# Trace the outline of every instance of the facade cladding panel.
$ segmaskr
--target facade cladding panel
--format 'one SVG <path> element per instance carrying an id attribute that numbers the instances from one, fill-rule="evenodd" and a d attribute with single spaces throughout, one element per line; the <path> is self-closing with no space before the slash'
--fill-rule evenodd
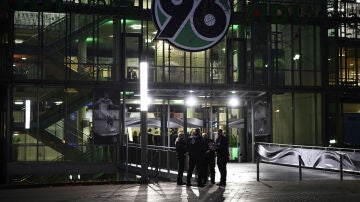
<path id="1" fill-rule="evenodd" d="M 359 148 L 360 142 L 354 129 L 360 124 L 358 117 L 360 110 L 359 84 L 360 50 L 360 1 L 293 1 L 289 0 L 263 1 L 231 1 L 231 19 L 222 39 L 214 43 L 201 32 L 189 33 L 181 29 L 188 23 L 175 22 L 170 31 L 180 33 L 177 40 L 159 39 L 159 27 L 154 21 L 152 7 L 162 8 L 162 1 L 131 0 L 73 1 L 58 0 L 54 1 L 2 1 L 0 18 L 2 26 L 0 31 L 0 65 L 1 91 L 0 138 L 2 150 L 0 158 L 7 166 L 2 168 L 1 181 L 5 183 L 32 182 L 37 183 L 95 179 L 102 180 L 113 180 L 125 175 L 124 165 L 140 164 L 140 151 L 137 146 L 140 142 L 140 62 L 148 62 L 149 95 L 152 99 L 147 114 L 148 144 L 161 148 L 172 147 L 177 133 L 183 131 L 188 134 L 197 126 L 215 138 L 217 129 L 221 128 L 230 136 L 231 161 L 252 161 L 251 141 L 298 145 L 333 146 Z M 165 168 L 176 169 L 177 165 L 165 159 L 175 158 L 175 153 L 160 153 L 161 164 L 153 159 L 158 153 L 149 148 L 149 165 L 158 163 Z M 196 16 L 182 12 L 165 15 L 158 10 L 158 22 L 166 27 L 166 18 L 192 19 Z M 212 47 L 195 51 L 184 50 L 181 40 L 189 40 L 185 44 L 206 46 L 206 40 L 211 41 Z M 227 16 L 216 9 L 201 21 L 211 27 L 217 23 L 210 20 L 219 16 Z M 189 106 L 189 97 L 193 97 L 194 106 Z M 220 1 L 224 9 L 227 1 Z"/>

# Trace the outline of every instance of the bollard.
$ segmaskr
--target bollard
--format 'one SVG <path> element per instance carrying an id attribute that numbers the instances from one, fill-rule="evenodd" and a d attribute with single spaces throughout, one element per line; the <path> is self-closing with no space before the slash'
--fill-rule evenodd
<path id="1" fill-rule="evenodd" d="M 301 157 L 299 154 L 298 158 L 299 164 L 299 180 L 302 181 L 302 168 L 301 161 Z"/>

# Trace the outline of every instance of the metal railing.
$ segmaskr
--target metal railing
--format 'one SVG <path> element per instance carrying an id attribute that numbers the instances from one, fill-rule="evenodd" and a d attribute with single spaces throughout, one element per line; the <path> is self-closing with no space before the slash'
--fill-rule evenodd
<path id="1" fill-rule="evenodd" d="M 147 145 L 148 168 L 147 171 L 148 171 L 147 175 L 155 179 L 155 182 L 157 182 L 160 176 L 169 178 L 172 173 L 177 171 L 177 161 L 173 161 L 176 159 L 176 152 L 174 147 L 161 146 L 151 145 Z M 141 145 L 139 144 L 129 143 L 128 146 L 124 146 L 127 150 L 126 154 L 127 158 L 124 162 L 126 171 L 132 171 L 139 170 L 141 166 Z"/>
<path id="2" fill-rule="evenodd" d="M 345 172 L 355 174 L 360 174 L 360 150 L 358 149 L 328 147 L 294 145 L 280 144 L 257 142 L 255 145 L 256 151 L 257 177 L 257 181 L 259 181 L 259 164 L 264 163 L 284 166 L 299 167 L 299 180 L 302 180 L 302 168 L 314 169 L 321 170 L 339 172 L 340 180 L 343 180 L 343 173 Z"/>

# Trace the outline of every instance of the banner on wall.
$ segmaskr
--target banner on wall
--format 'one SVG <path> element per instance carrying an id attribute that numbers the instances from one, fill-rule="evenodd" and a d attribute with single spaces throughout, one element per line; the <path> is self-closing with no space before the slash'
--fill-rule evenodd
<path id="1" fill-rule="evenodd" d="M 115 143 L 120 130 L 119 127 L 119 109 L 120 93 L 116 90 L 99 88 L 94 91 L 93 114 L 93 123 L 94 139 L 94 143 L 99 144 L 104 144 Z"/>
<path id="2" fill-rule="evenodd" d="M 252 106 L 254 111 L 254 136 L 257 137 L 270 137 L 272 133 L 271 122 L 271 106 L 269 102 L 264 98 L 260 98 L 254 101 L 254 105 Z M 248 109 L 248 120 L 251 120 L 251 109 Z M 251 132 L 251 121 L 249 121 L 247 125 L 248 127 L 248 131 Z"/>
<path id="3" fill-rule="evenodd" d="M 187 51 L 199 51 L 208 49 L 217 44 L 225 35 L 229 27 L 232 9 L 232 5 L 230 0 L 211 1 L 203 0 L 169 1 L 171 0 L 152 0 L 152 12 L 154 21 L 158 29 L 156 39 L 166 40 L 175 47 Z"/>

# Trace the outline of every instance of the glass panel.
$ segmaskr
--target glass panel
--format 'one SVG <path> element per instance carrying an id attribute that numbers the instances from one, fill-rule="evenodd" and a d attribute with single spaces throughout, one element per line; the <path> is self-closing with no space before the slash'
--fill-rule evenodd
<path id="1" fill-rule="evenodd" d="M 343 85 L 350 86 L 358 86 L 359 76 L 359 68 L 358 68 L 360 60 L 358 54 L 359 54 L 356 48 L 354 48 L 344 47 L 340 49 L 339 57 L 340 71 L 340 81 L 341 81 Z"/>
<path id="2" fill-rule="evenodd" d="M 322 128 L 323 124 L 323 117 L 327 117 L 326 116 L 322 116 L 324 107 L 323 108 L 322 99 L 322 94 L 318 93 L 320 94 L 316 94 L 316 100 L 317 112 L 316 110 L 317 118 L 316 122 L 317 136 L 317 145 L 324 145 L 323 139 L 322 136 L 323 132 Z"/>
<path id="3" fill-rule="evenodd" d="M 15 45 L 13 57 L 14 62 L 13 67 L 14 75 L 15 79 L 39 79 L 39 58 L 40 52 L 39 39 L 39 35 L 38 31 L 43 28 L 39 27 L 42 23 L 39 21 L 39 13 L 35 12 L 16 11 L 14 14 L 14 41 Z M 46 16 L 43 17 L 46 19 Z"/>
<path id="4" fill-rule="evenodd" d="M 273 142 L 276 143 L 287 144 L 291 144 L 294 142 L 292 141 L 293 117 L 291 111 L 288 110 L 292 108 L 292 97 L 290 93 L 286 93 L 286 94 L 277 95 L 273 95 L 272 98 L 272 108 L 273 130 Z"/>
<path id="5" fill-rule="evenodd" d="M 231 52 L 232 58 L 231 56 L 232 62 L 231 60 L 232 66 L 232 76 L 231 74 L 232 80 L 233 82 L 238 83 L 245 84 L 246 80 L 246 51 L 245 42 L 243 41 L 239 41 L 235 40 L 237 41 L 231 41 L 229 45 L 232 46 Z"/>
<path id="6" fill-rule="evenodd" d="M 304 145 L 315 145 L 316 141 L 316 129 L 315 131 L 316 125 L 316 121 L 318 114 L 316 113 L 315 104 L 315 94 L 295 94 L 294 102 L 295 114 L 295 144 Z"/>
<path id="7" fill-rule="evenodd" d="M 320 38 L 319 37 L 315 31 L 314 26 L 302 26 L 301 29 L 301 47 L 302 49 L 300 59 L 295 61 L 295 63 L 299 62 L 300 66 L 301 75 L 301 85 L 306 86 L 315 86 L 315 76 L 316 64 L 316 60 L 318 60 L 315 56 L 316 45 L 315 40 Z"/>
<path id="8" fill-rule="evenodd" d="M 226 41 L 224 38 L 223 40 L 211 49 L 210 53 L 208 52 L 204 52 L 206 53 L 205 60 L 205 64 L 206 66 L 204 68 L 206 72 L 210 72 L 205 74 L 206 76 L 204 83 L 205 82 L 209 83 L 211 78 L 213 79 L 213 83 L 216 84 L 223 84 L 227 82 L 227 72 L 226 63 L 227 65 L 226 58 Z M 211 64 L 207 64 L 208 59 L 206 59 L 210 57 L 210 60 Z M 210 66 L 211 69 L 207 68 Z"/>
<path id="9" fill-rule="evenodd" d="M 301 26 L 296 25 L 292 25 L 291 34 L 291 43 L 292 53 L 291 51 L 292 57 L 291 57 L 293 61 L 292 63 L 293 77 L 293 85 L 297 86 L 301 85 L 301 61 L 299 60 L 303 60 L 303 58 L 302 53 L 300 49 L 301 39 L 302 35 L 301 34 Z"/>
<path id="10" fill-rule="evenodd" d="M 126 60 L 125 64 L 126 70 L 126 78 L 131 80 L 135 80 L 139 79 L 139 66 L 140 60 L 139 62 L 140 54 L 140 36 L 126 36 L 126 46 L 125 50 Z M 150 76 L 149 76 L 150 78 L 152 77 Z"/>
<path id="11" fill-rule="evenodd" d="M 43 55 L 44 53 L 43 66 L 43 79 L 60 80 L 64 80 L 66 75 L 65 68 L 65 45 L 69 46 L 68 42 L 66 39 L 70 30 L 66 26 L 69 21 L 69 15 L 52 13 L 44 13 L 44 16 L 50 16 L 51 21 L 48 25 L 44 27 L 43 32 L 43 40 L 44 48 Z"/>
<path id="12" fill-rule="evenodd" d="M 168 140 L 169 138 L 169 143 L 168 145 L 172 147 L 175 147 L 175 141 L 178 135 L 176 135 L 180 132 L 183 132 L 184 128 L 184 112 L 183 114 L 184 109 L 184 105 L 183 104 L 181 105 L 171 105 L 170 108 L 170 119 L 168 123 L 169 133 Z M 173 100 L 169 102 L 172 103 L 178 102 L 175 100 Z"/>
<path id="13" fill-rule="evenodd" d="M 40 107 L 39 111 L 40 117 L 39 115 L 40 125 L 40 138 L 44 139 L 43 143 L 46 144 L 61 144 L 64 137 L 64 125 L 65 109 L 64 88 L 39 88 L 39 99 Z M 45 139 L 53 139 L 53 141 L 46 141 Z"/>
<path id="14" fill-rule="evenodd" d="M 159 82 L 163 81 L 164 82 L 179 83 L 183 83 L 184 81 L 184 58 L 185 52 L 174 47 L 169 45 L 167 42 L 162 41 L 158 41 L 157 43 L 156 50 L 156 63 L 155 61 L 156 67 L 156 80 Z"/>
<path id="15" fill-rule="evenodd" d="M 67 34 L 71 36 L 72 40 L 69 42 L 70 48 L 69 52 L 66 54 L 67 58 L 66 64 L 71 80 L 101 80 L 100 74 L 102 69 L 98 65 L 98 51 L 97 51 L 99 44 L 99 26 L 102 24 L 107 24 L 108 22 L 107 18 L 102 16 L 92 15 L 77 15 L 72 15 L 71 23 L 73 24 Z"/>
<path id="16" fill-rule="evenodd" d="M 246 135 L 244 127 L 244 113 L 243 109 L 229 109 L 228 119 L 229 123 L 229 132 L 228 134 L 230 139 L 229 140 L 229 146 L 230 160 L 239 161 L 240 163 L 240 158 L 242 153 L 245 154 Z"/>
<path id="17" fill-rule="evenodd" d="M 137 100 L 129 99 L 130 100 L 126 100 L 126 113 L 125 117 L 126 123 L 126 133 L 128 137 L 129 143 L 133 143 L 140 144 L 140 136 L 141 138 L 140 129 L 140 106 L 139 102 L 141 101 Z"/>
<path id="18" fill-rule="evenodd" d="M 34 161 L 37 157 L 36 150 L 26 148 L 30 145 L 36 145 L 38 136 L 37 132 L 38 120 L 38 115 L 37 88 L 31 87 L 23 87 L 19 86 L 14 88 L 13 116 L 12 139 L 12 144 L 17 144 L 18 146 L 13 147 L 12 156 L 12 161 L 17 161 L 22 160 L 26 161 L 29 160 Z"/>
<path id="19" fill-rule="evenodd" d="M 76 91 L 67 91 L 66 96 L 67 104 L 66 102 L 67 110 L 67 116 L 65 120 L 65 135 L 64 139 L 68 145 L 81 146 L 88 143 L 91 138 L 90 133 L 91 129 L 92 117 L 91 118 L 92 113 L 91 109 L 92 103 L 92 89 L 83 89 L 77 88 Z M 78 147 L 79 150 L 83 151 L 84 148 Z"/>
<path id="20" fill-rule="evenodd" d="M 226 107 L 213 107 L 212 116 L 213 121 L 213 125 L 212 132 L 213 130 L 215 134 L 216 133 L 218 129 L 222 129 L 225 133 L 226 125 Z M 216 138 L 217 137 L 216 135 L 212 138 Z"/>
<path id="21" fill-rule="evenodd" d="M 269 33 L 268 26 L 261 24 L 262 25 L 257 25 L 253 26 L 252 39 L 253 43 L 252 47 L 253 47 L 252 53 L 253 55 L 253 59 L 254 71 L 253 80 L 254 84 L 258 85 L 262 85 L 267 84 L 268 80 L 268 69 L 269 63 L 268 50 L 267 45 L 268 47 L 268 36 L 267 34 Z"/>
<path id="22" fill-rule="evenodd" d="M 161 105 L 155 105 L 153 104 L 149 106 L 149 109 L 147 114 L 148 138 L 148 145 L 152 145 L 163 146 L 164 144 L 166 135 L 165 134 L 161 134 L 162 128 L 162 124 L 161 126 L 162 120 L 161 122 L 162 117 L 163 109 Z M 159 102 L 161 102 L 160 99 Z"/>
<path id="23" fill-rule="evenodd" d="M 205 83 L 205 72 L 206 66 L 205 62 L 208 57 L 208 55 L 206 55 L 206 51 L 202 51 L 200 52 L 193 52 L 192 51 L 190 61 L 191 59 L 191 73 L 192 83 Z"/>
<path id="24" fill-rule="evenodd" d="M 292 75 L 291 71 L 293 58 L 291 46 L 292 42 L 291 33 L 291 25 L 272 25 L 272 45 L 274 61 L 274 83 L 281 86 L 285 85 L 287 86 L 292 85 Z"/>
<path id="25" fill-rule="evenodd" d="M 154 76 L 155 74 L 155 69 L 160 68 L 162 63 L 162 57 L 159 62 L 157 56 L 158 55 L 157 51 L 158 51 L 157 45 L 162 43 L 161 40 L 155 40 L 155 36 L 157 32 L 154 23 L 151 21 L 146 21 L 147 25 L 146 30 L 146 37 L 145 34 L 143 40 L 144 44 L 144 47 L 147 48 L 147 58 L 149 65 L 149 69 L 148 71 L 149 75 L 152 75 L 149 80 L 149 82 L 155 82 L 156 80 Z M 162 55 L 161 53 L 158 54 Z"/>
<path id="26" fill-rule="evenodd" d="M 191 131 L 196 128 L 200 128 L 201 130 L 204 126 L 203 119 L 203 110 L 200 108 L 195 107 L 193 108 L 187 108 L 187 134 L 191 134 Z"/>
<path id="27" fill-rule="evenodd" d="M 99 80 L 103 80 L 105 81 L 114 79 L 112 77 L 111 67 L 113 62 L 113 58 L 114 42 L 114 31 L 113 29 L 114 25 L 113 20 L 107 18 L 99 24 L 99 30 L 98 35 L 99 33 L 98 47 L 96 47 L 97 53 L 97 63 L 99 74 Z"/>

